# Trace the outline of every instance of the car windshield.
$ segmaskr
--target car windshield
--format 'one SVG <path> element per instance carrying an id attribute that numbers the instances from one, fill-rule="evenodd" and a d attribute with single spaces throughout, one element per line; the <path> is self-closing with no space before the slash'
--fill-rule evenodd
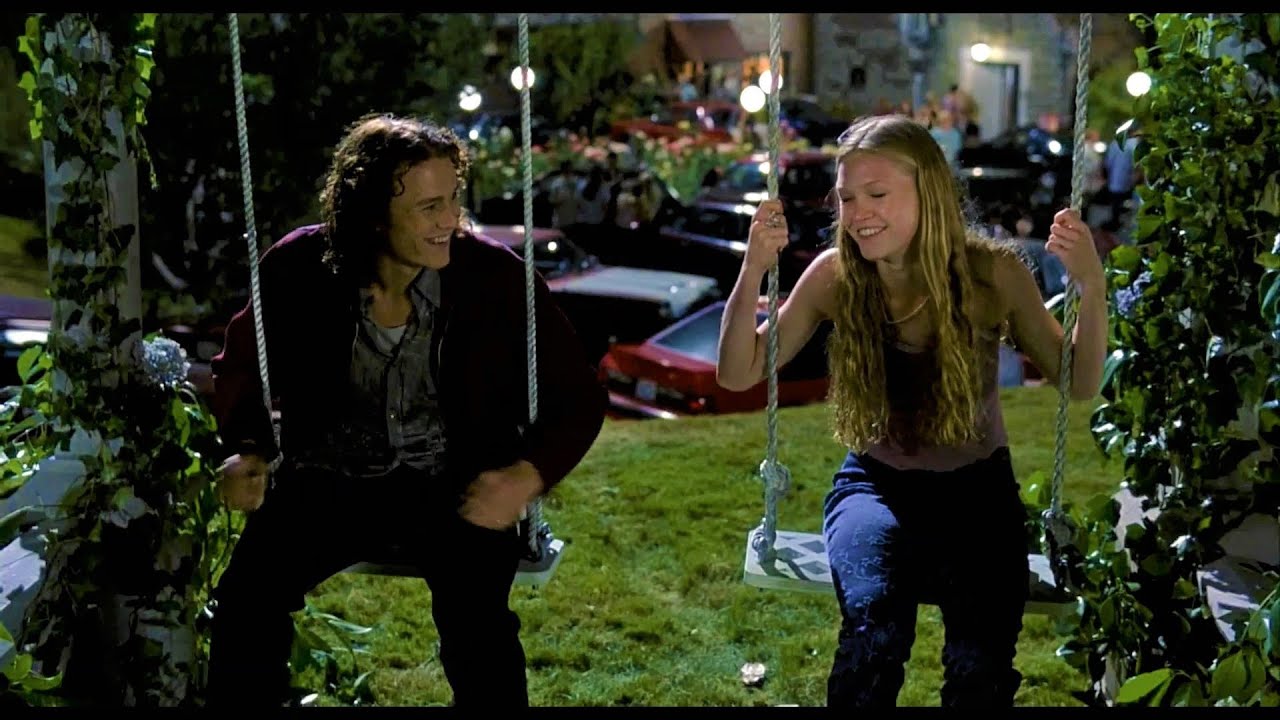
<path id="1" fill-rule="evenodd" d="M 594 263 L 594 259 L 578 246 L 563 237 L 535 243 L 534 266 L 545 279 L 553 279 L 580 269 L 585 269 Z M 511 247 L 517 254 L 523 257 L 524 245 L 521 243 Z"/>
<path id="2" fill-rule="evenodd" d="M 767 175 L 760 169 L 761 163 L 750 162 L 748 163 L 739 163 L 732 165 L 726 170 L 723 185 L 736 190 L 747 191 L 764 191 L 767 187 Z"/>
<path id="3" fill-rule="evenodd" d="M 686 210 L 672 221 L 672 227 L 678 231 L 707 237 L 745 242 L 748 234 L 752 218 L 751 214 L 718 207 L 695 206 Z"/>
<path id="4" fill-rule="evenodd" d="M 831 191 L 835 184 L 835 178 L 831 167 L 826 164 L 798 164 L 788 168 L 782 181 L 783 188 L 779 191 L 797 200 L 810 199 L 824 199 Z"/>
<path id="5" fill-rule="evenodd" d="M 719 303 L 692 317 L 687 321 L 676 325 L 665 331 L 652 341 L 656 346 L 696 358 L 712 364 L 718 363 L 718 349 L 720 329 L 724 305 Z M 767 318 L 767 313 L 757 313 L 757 324 L 764 322 Z"/>
<path id="6" fill-rule="evenodd" d="M 831 190 L 835 183 L 832 164 L 799 163 L 788 167 L 780 180 L 780 192 L 783 196 L 797 199 L 824 198 Z M 743 192 L 760 192 L 767 189 L 766 163 L 754 162 L 741 162 L 730 166 L 726 171 L 721 186 Z"/>
<path id="7" fill-rule="evenodd" d="M 780 109 L 787 115 L 802 120 L 818 122 L 828 122 L 834 120 L 834 116 L 815 103 L 801 100 L 784 100 Z"/>

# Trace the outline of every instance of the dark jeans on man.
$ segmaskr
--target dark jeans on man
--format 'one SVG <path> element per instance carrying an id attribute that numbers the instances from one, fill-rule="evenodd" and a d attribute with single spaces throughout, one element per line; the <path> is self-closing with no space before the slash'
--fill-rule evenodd
<path id="1" fill-rule="evenodd" d="M 399 469 L 384 477 L 365 479 L 312 470 L 282 473 L 260 509 L 252 513 L 217 588 L 211 642 L 209 701 L 211 705 L 279 705 L 287 700 L 290 682 L 289 659 L 293 634 L 291 613 L 303 609 L 305 593 L 354 562 L 387 560 L 388 547 L 401 547 L 404 557 L 420 563 L 431 592 L 432 615 L 440 638 L 440 660 L 458 706 L 496 705 L 528 706 L 524 652 L 519 637 L 520 620 L 509 607 L 509 596 L 523 545 L 514 531 L 495 531 L 472 525 L 457 516 L 458 499 L 431 489 L 439 484 L 415 470 Z"/>
<path id="2" fill-rule="evenodd" d="M 1006 447 L 986 459 L 951 472 L 903 471 L 851 452 L 836 475 L 824 507 L 824 534 L 842 619 L 833 666 L 827 683 L 829 707 L 893 707 L 904 680 L 904 667 L 914 642 L 918 603 L 938 604 L 945 627 L 943 705 L 955 707 L 1010 707 L 1022 676 L 1012 667 L 1028 589 L 1026 516 Z"/>

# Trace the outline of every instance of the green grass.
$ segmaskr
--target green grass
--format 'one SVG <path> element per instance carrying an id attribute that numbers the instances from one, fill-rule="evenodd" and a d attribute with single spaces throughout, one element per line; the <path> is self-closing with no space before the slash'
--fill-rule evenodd
<path id="1" fill-rule="evenodd" d="M 26 251 L 24 245 L 29 239 L 41 236 L 43 231 L 32 222 L 17 218 L 0 215 L 0 294 L 34 298 L 46 298 L 49 281 L 48 265 L 45 260 L 32 258 Z"/>
<path id="2" fill-rule="evenodd" d="M 744 585 L 741 578 L 747 532 L 757 523 L 764 509 L 755 470 L 763 456 L 766 432 L 762 413 L 675 421 L 609 421 L 585 460 L 544 505 L 555 534 L 568 544 L 556 577 L 544 589 L 514 588 L 512 601 L 523 622 L 522 634 L 528 658 L 531 701 L 536 705 L 735 706 L 824 703 L 826 677 L 832 658 L 839 618 L 834 596 L 762 590 Z M 421 579 L 339 575 L 323 583 L 309 598 L 317 608 L 375 628 L 361 669 L 372 669 L 371 685 L 381 705 L 446 704 L 451 696 L 436 655 L 436 634 L 429 614 L 430 595 Z M 779 458 L 792 471 L 793 487 L 778 513 L 780 528 L 816 532 L 821 526 L 821 501 L 844 454 L 827 431 L 827 409 L 820 405 L 781 411 Z M 1081 705 L 1070 693 L 1084 689 L 1088 680 L 1054 656 L 1060 642 L 1046 617 L 1027 615 L 1016 663 L 1025 678 L 1016 699 L 1019 705 Z M 1057 397 L 1053 388 L 1021 388 L 1002 392 L 1017 475 L 1051 471 Z M 1067 494 L 1077 500 L 1117 487 L 1121 463 L 1104 461 L 1087 433 L 1088 406 L 1075 406 L 1069 422 Z M 900 705 L 939 705 L 942 627 L 936 607 L 922 606 Z M 768 669 L 762 688 L 745 688 L 738 677 L 745 662 L 763 662 Z"/>

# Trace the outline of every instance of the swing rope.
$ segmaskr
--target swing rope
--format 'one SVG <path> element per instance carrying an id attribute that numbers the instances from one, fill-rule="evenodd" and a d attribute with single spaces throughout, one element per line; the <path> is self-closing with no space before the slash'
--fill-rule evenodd
<path id="1" fill-rule="evenodd" d="M 229 13 L 229 24 L 235 104 L 241 171 L 241 182 L 246 225 L 245 237 L 248 247 L 251 293 L 258 361 L 264 404 L 270 414 L 272 406 L 265 333 L 261 301 L 259 267 L 259 252 L 252 189 L 252 181 L 241 60 L 238 13 Z M 278 452 L 267 470 L 273 474 L 284 458 L 280 448 L 280 433 L 278 425 L 272 421 L 273 438 Z"/>
<path id="2" fill-rule="evenodd" d="M 777 373 L 778 329 L 777 325 L 779 268 L 776 263 L 769 268 L 767 285 L 768 313 L 766 367 L 767 371 L 767 434 L 766 455 L 758 470 L 765 486 L 764 490 L 766 510 L 760 529 L 753 537 L 752 543 L 761 564 L 771 563 L 775 559 L 776 525 L 778 502 L 788 492 L 790 485 L 790 471 L 777 460 L 778 428 L 778 398 Z M 778 199 L 778 166 L 780 138 L 779 117 L 780 113 L 781 59 L 781 13 L 769 13 L 770 35 L 769 64 L 771 82 L 768 97 L 768 137 L 769 169 L 767 176 L 767 190 L 770 200 Z"/>
<path id="3" fill-rule="evenodd" d="M 1074 280 L 1068 277 L 1064 295 L 1063 339 L 1061 354 L 1054 463 L 1053 467 L 1050 505 L 1044 514 L 1048 552 L 1054 575 L 1060 587 L 1068 587 L 1067 567 L 1063 567 L 1061 550 L 1073 542 L 1074 528 L 1062 509 L 1062 494 L 1066 457 L 1066 436 L 1073 355 L 1073 334 L 1077 319 L 1077 289 Z M 1092 13 L 1081 13 L 1079 17 L 1079 29 L 1075 102 L 1073 162 L 1070 206 L 1078 212 L 1082 210 L 1085 177 L 1083 172 L 1086 155 L 1086 129 L 1092 30 Z"/>
<path id="4" fill-rule="evenodd" d="M 521 123 L 522 135 L 521 160 L 523 179 L 523 215 L 525 290 L 527 333 L 527 376 L 529 425 L 535 424 L 538 416 L 536 339 L 536 315 L 534 282 L 535 274 L 533 234 L 531 120 L 528 13 L 519 13 L 518 18 L 518 48 L 521 71 Z M 531 501 L 526 510 L 527 535 L 526 539 L 530 553 L 536 558 L 540 554 L 539 532 L 542 528 L 541 511 L 541 498 Z"/>

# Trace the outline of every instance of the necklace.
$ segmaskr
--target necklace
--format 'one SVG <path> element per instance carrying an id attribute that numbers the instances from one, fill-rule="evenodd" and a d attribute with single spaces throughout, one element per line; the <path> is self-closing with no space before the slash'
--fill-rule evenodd
<path id="1" fill-rule="evenodd" d="M 929 301 L 929 297 L 927 295 L 913 310 L 902 317 L 895 320 L 889 314 L 886 307 L 886 322 L 891 325 L 897 325 L 905 322 L 921 312 Z"/>

